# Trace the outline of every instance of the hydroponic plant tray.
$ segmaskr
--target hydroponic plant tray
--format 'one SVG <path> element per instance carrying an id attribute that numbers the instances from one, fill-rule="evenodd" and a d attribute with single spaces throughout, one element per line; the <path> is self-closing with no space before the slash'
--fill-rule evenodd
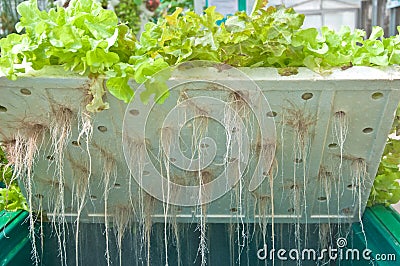
<path id="1" fill-rule="evenodd" d="M 60 199 L 60 184 L 57 180 L 61 170 L 65 179 L 63 203 L 65 217 L 74 222 L 81 208 L 80 218 L 81 222 L 104 222 L 105 216 L 114 216 L 119 208 L 133 208 L 132 215 L 139 211 L 148 213 L 155 222 L 173 218 L 180 222 L 192 222 L 204 216 L 209 223 L 228 223 L 233 221 L 256 222 L 263 220 L 268 222 L 339 223 L 359 220 L 365 207 L 397 105 L 400 99 L 400 73 L 396 67 L 386 68 L 355 67 L 345 70 L 333 70 L 331 74 L 321 75 L 304 68 L 296 75 L 282 76 L 273 68 L 242 69 L 188 66 L 175 69 L 168 83 L 171 93 L 163 104 L 141 103 L 139 93 L 142 89 L 138 84 L 130 84 L 138 90 L 134 100 L 128 105 L 107 94 L 102 98 L 110 104 L 109 109 L 93 114 L 86 113 L 88 88 L 93 85 L 92 80 L 51 68 L 27 74 L 13 82 L 0 75 L 0 140 L 4 146 L 11 145 L 20 139 L 29 138 L 38 126 L 43 129 L 43 136 L 34 165 L 31 188 L 25 187 L 25 194 L 31 193 L 34 206 L 43 210 L 50 219 L 58 215 L 55 206 Z M 51 135 L 60 123 L 60 112 L 71 114 L 72 133 L 62 154 L 54 152 L 58 139 L 51 141 Z M 92 121 L 93 135 L 89 142 L 80 134 L 85 121 Z M 199 203 L 208 203 L 202 208 L 198 208 Z"/>

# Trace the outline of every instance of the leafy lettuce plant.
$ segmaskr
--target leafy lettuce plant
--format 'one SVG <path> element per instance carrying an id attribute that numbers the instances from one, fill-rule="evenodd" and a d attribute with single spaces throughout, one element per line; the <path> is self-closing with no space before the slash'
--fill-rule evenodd
<path id="1" fill-rule="evenodd" d="M 370 196 L 368 200 L 367 206 L 371 206 L 379 204 L 383 204 L 387 206 L 394 204 L 400 201 L 400 171 L 399 167 L 400 163 L 400 140 L 397 138 L 389 137 L 385 147 L 375 180 L 371 190 Z M 400 118 L 400 106 L 397 111 L 392 130 L 397 136 L 399 132 Z"/>
<path id="2" fill-rule="evenodd" d="M 24 72 L 30 67 L 37 70 L 50 65 L 62 65 L 68 71 L 72 71 L 95 78 L 106 73 L 117 63 L 129 60 L 131 51 L 135 49 L 135 39 L 127 25 L 118 24 L 118 19 L 113 11 L 103 9 L 100 3 L 90 0 L 73 0 L 67 9 L 60 7 L 50 9 L 48 12 L 38 10 L 37 0 L 31 0 L 22 3 L 16 8 L 21 16 L 20 21 L 16 26 L 17 32 L 25 32 L 21 34 L 11 34 L 0 40 L 1 53 L 0 68 L 10 79 L 16 79 L 18 73 Z M 121 99 L 129 101 L 133 94 L 132 90 L 118 92 L 118 88 L 110 86 L 108 91 Z M 91 91 L 94 98 L 102 94 Z M 93 107 L 90 111 L 95 111 L 105 109 Z M 100 98 L 93 101 L 103 105 Z M 96 89 L 104 89 L 97 85 Z"/>

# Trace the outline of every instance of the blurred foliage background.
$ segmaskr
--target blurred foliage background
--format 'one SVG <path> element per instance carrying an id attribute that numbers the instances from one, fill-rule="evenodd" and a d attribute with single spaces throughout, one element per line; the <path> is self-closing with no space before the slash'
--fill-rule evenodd
<path id="1" fill-rule="evenodd" d="M 175 1 L 167 0 L 162 1 L 158 0 L 99 0 L 104 8 L 109 8 L 114 10 L 119 18 L 121 23 L 126 23 L 137 35 L 140 31 L 141 25 L 147 21 L 156 21 L 161 16 L 173 13 L 178 6 L 184 9 L 193 9 L 193 0 L 179 0 Z M 15 25 L 18 21 L 19 17 L 16 10 L 16 6 L 25 0 L 0 0 L 0 37 L 3 37 L 11 33 L 15 32 Z M 68 0 L 38 0 L 38 4 L 40 9 L 46 10 L 56 6 L 57 5 L 67 5 Z"/>
<path id="2" fill-rule="evenodd" d="M 13 175 L 11 165 L 10 167 L 7 163 L 6 155 L 0 147 L 0 211 L 2 210 L 15 211 L 19 209 L 28 210 L 28 206 L 24 197 L 22 194 L 20 189 L 16 180 L 13 180 Z"/>

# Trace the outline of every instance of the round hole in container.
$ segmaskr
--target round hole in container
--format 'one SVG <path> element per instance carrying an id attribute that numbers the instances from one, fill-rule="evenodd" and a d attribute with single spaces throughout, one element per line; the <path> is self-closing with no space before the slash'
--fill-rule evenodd
<path id="1" fill-rule="evenodd" d="M 135 109 L 131 109 L 129 112 L 130 114 L 134 116 L 138 116 L 140 114 L 139 110 Z"/>
<path id="2" fill-rule="evenodd" d="M 107 127 L 103 126 L 99 126 L 98 129 L 99 131 L 103 133 L 107 131 L 108 130 Z"/>
<path id="3" fill-rule="evenodd" d="M 368 128 L 364 128 L 363 131 L 362 129 L 363 133 L 368 134 L 373 132 L 373 128 L 369 127 L 366 127 Z"/>
<path id="4" fill-rule="evenodd" d="M 97 200 L 97 196 L 93 195 L 90 195 L 90 199 L 93 200 Z"/>
<path id="5" fill-rule="evenodd" d="M 276 117 L 277 116 L 277 112 L 273 111 L 270 111 L 266 113 L 267 117 Z"/>
<path id="6" fill-rule="evenodd" d="M 230 212 L 237 212 L 238 211 L 237 208 L 232 208 L 231 207 Z"/>
<path id="7" fill-rule="evenodd" d="M 46 157 L 48 160 L 53 161 L 55 159 L 54 156 L 50 155 Z"/>
<path id="8" fill-rule="evenodd" d="M 352 184 L 348 184 L 350 185 L 347 185 L 347 189 L 351 190 L 355 190 L 353 189 L 357 188 L 357 186 Z"/>
<path id="9" fill-rule="evenodd" d="M 262 174 L 264 175 L 262 176 L 268 176 L 268 172 L 266 171 L 265 170 Z"/>
<path id="10" fill-rule="evenodd" d="M 341 211 L 343 214 L 348 215 L 352 214 L 352 208 L 348 207 L 347 208 L 343 208 Z"/>
<path id="11" fill-rule="evenodd" d="M 78 147 L 80 146 L 80 143 L 77 141 L 72 141 L 72 145 Z"/>
<path id="12" fill-rule="evenodd" d="M 149 171 L 144 171 L 142 172 L 143 176 L 147 176 L 151 174 L 150 173 Z"/>
<path id="13" fill-rule="evenodd" d="M 335 117 L 337 118 L 341 118 L 345 116 L 347 114 L 343 111 L 339 111 L 335 112 Z"/>
<path id="14" fill-rule="evenodd" d="M 295 158 L 294 162 L 298 164 L 302 163 L 303 162 L 302 158 Z"/>
<path id="15" fill-rule="evenodd" d="M 322 196 L 320 198 L 319 196 L 317 200 L 321 202 L 324 202 L 328 199 L 326 197 Z"/>
<path id="16" fill-rule="evenodd" d="M 0 113 L 3 112 L 7 112 L 7 108 L 1 105 L 0 106 Z"/>
<path id="17" fill-rule="evenodd" d="M 209 147 L 209 145 L 205 143 L 201 143 L 203 144 L 200 144 L 200 146 L 203 150 L 204 149 Z"/>
<path id="18" fill-rule="evenodd" d="M 24 95 L 31 95 L 31 91 L 28 89 L 24 88 L 20 90 L 20 93 Z"/>
<path id="19" fill-rule="evenodd" d="M 117 183 L 115 183 L 114 186 L 114 188 L 121 188 L 121 184 Z"/>
<path id="20" fill-rule="evenodd" d="M 372 99 L 377 100 L 382 98 L 383 97 L 383 93 L 379 92 L 376 92 L 372 94 L 371 97 Z"/>
<path id="21" fill-rule="evenodd" d="M 329 149 L 334 149 L 338 148 L 338 144 L 336 143 L 330 143 L 328 146 Z"/>
<path id="22" fill-rule="evenodd" d="M 295 209 L 293 208 L 289 208 L 288 210 L 288 214 L 289 213 L 293 214 L 295 211 Z"/>
<path id="23" fill-rule="evenodd" d="M 304 100 L 308 100 L 312 98 L 313 97 L 313 93 L 308 93 L 310 92 L 302 94 L 301 98 Z"/>

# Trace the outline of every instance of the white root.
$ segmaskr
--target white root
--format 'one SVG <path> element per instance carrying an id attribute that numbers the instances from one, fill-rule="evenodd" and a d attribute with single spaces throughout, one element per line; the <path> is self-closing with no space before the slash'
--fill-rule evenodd
<path id="1" fill-rule="evenodd" d="M 198 254 L 200 254 L 201 262 L 201 266 L 203 266 L 207 265 L 207 260 L 206 256 L 208 252 L 207 242 L 206 231 L 207 233 L 206 214 L 206 207 L 207 206 L 203 205 L 199 207 L 200 211 L 200 221 L 196 230 L 200 232 L 200 236 L 199 238 L 200 240 L 198 250 Z M 198 193 L 201 194 L 201 192 Z"/>
<path id="2" fill-rule="evenodd" d="M 133 211 L 131 207 L 127 206 L 120 205 L 115 207 L 113 216 L 114 218 L 113 222 L 115 229 L 116 227 L 117 239 L 117 245 L 119 256 L 119 265 L 122 266 L 122 242 L 124 235 L 132 223 Z"/>
<path id="3" fill-rule="evenodd" d="M 332 172 L 328 170 L 325 166 L 321 165 L 319 170 L 318 177 L 318 181 L 320 185 L 321 189 L 324 193 L 326 202 L 326 206 L 328 217 L 329 217 L 331 211 L 330 208 L 330 203 L 332 192 L 332 185 L 333 185 L 336 178 L 335 177 Z M 319 225 L 319 232 L 320 250 L 321 250 L 328 247 L 327 246 L 328 237 L 332 238 L 331 226 L 331 222 L 329 218 L 328 219 L 328 223 Z M 332 243 L 332 239 L 330 239 L 330 243 Z"/>
<path id="4" fill-rule="evenodd" d="M 271 231 L 272 245 L 272 249 L 275 249 L 275 215 L 274 196 L 274 181 L 275 175 L 278 171 L 277 170 L 278 165 L 276 160 L 275 159 L 273 165 L 271 168 L 269 172 L 269 185 L 271 196 L 270 195 L 271 207 Z M 273 265 L 275 265 L 275 261 L 273 257 Z"/>
<path id="5" fill-rule="evenodd" d="M 117 175 L 116 174 L 117 169 L 116 168 L 117 164 L 112 154 L 97 145 L 94 145 L 100 152 L 102 158 L 103 168 L 103 177 L 102 181 L 104 186 L 104 191 L 103 195 L 104 201 L 104 218 L 105 226 L 106 248 L 105 255 L 108 266 L 111 266 L 111 261 L 109 247 L 109 215 L 108 211 L 109 211 L 108 201 L 109 193 L 115 183 Z"/>
<path id="6" fill-rule="evenodd" d="M 33 204 L 33 166 L 42 142 L 46 128 L 40 124 L 36 124 L 32 125 L 29 125 L 18 131 L 13 141 L 5 143 L 6 152 L 9 159 L 9 164 L 5 166 L 7 168 L 14 164 L 14 169 L 10 184 L 6 184 L 8 186 L 19 177 L 23 180 L 27 193 L 27 198 L 29 209 L 29 230 L 32 248 L 32 258 L 34 265 L 39 265 L 40 260 L 39 259 L 36 242 L 36 235 L 35 228 L 36 218 L 33 212 L 34 207 Z M 41 233 L 41 239 L 43 237 Z"/>
<path id="7" fill-rule="evenodd" d="M 53 157 L 55 158 L 56 170 L 55 175 L 57 179 L 54 183 L 58 185 L 58 192 L 54 208 L 54 217 L 53 224 L 58 240 L 60 260 L 62 265 L 67 265 L 66 236 L 65 204 L 64 201 L 65 182 L 64 177 L 64 151 L 70 138 L 73 115 L 72 111 L 69 109 L 61 106 L 59 109 L 54 111 L 54 116 L 50 126 L 50 133 L 53 151 Z"/>
<path id="8" fill-rule="evenodd" d="M 168 239 L 167 230 L 168 222 L 169 204 L 171 196 L 170 185 L 171 178 L 170 173 L 170 159 L 171 147 L 174 130 L 170 127 L 165 127 L 161 129 L 161 136 L 159 145 L 160 151 L 159 160 L 163 163 L 166 170 L 167 183 L 166 194 L 165 193 L 164 183 L 162 183 L 163 204 L 164 220 L 164 245 L 165 265 L 168 266 Z M 166 148 L 162 153 L 161 148 L 162 147 Z"/>
<path id="9" fill-rule="evenodd" d="M 41 258 L 43 258 L 44 252 L 44 229 L 43 225 L 44 219 L 43 201 L 43 195 L 39 194 L 36 194 L 38 195 L 34 195 L 38 198 L 39 202 L 38 206 L 38 210 L 40 217 L 40 235 L 41 253 Z"/>
<path id="10" fill-rule="evenodd" d="M 339 148 L 340 152 L 340 162 L 338 171 L 339 183 L 340 184 L 342 177 L 343 166 L 344 152 L 344 143 L 345 143 L 348 132 L 348 119 L 346 113 L 343 111 L 339 111 L 334 114 L 333 131 L 333 133 L 338 143 Z"/>
<path id="11" fill-rule="evenodd" d="M 359 159 L 354 160 L 352 164 L 352 182 L 353 194 L 354 202 L 357 198 L 358 212 L 358 218 L 364 238 L 367 247 L 367 241 L 363 223 L 362 220 L 362 193 L 365 189 L 365 180 L 368 174 L 367 171 L 367 165 L 365 160 L 361 158 L 357 158 Z"/>
<path id="12" fill-rule="evenodd" d="M 141 226 L 144 226 L 140 229 L 143 230 L 144 243 L 143 243 L 146 250 L 146 265 L 148 266 L 152 265 L 149 263 L 151 262 L 150 258 L 151 238 L 151 232 L 153 223 L 152 222 L 152 217 L 151 215 L 153 212 L 155 204 L 155 198 L 152 197 L 147 194 L 144 194 L 143 199 L 144 197 L 144 224 Z"/>
<path id="13" fill-rule="evenodd" d="M 91 141 L 93 133 L 93 125 L 92 121 L 91 116 L 88 112 L 84 111 L 80 113 L 80 118 L 79 125 L 80 129 L 77 140 L 77 143 L 81 143 L 81 140 L 85 141 L 85 150 L 88 156 L 88 166 L 87 168 L 81 165 L 75 165 L 74 170 L 78 169 L 80 173 L 78 173 L 77 179 L 75 183 L 77 187 L 75 191 L 75 195 L 77 202 L 78 207 L 77 210 L 76 226 L 75 239 L 75 262 L 76 266 L 80 265 L 79 264 L 79 244 L 80 222 L 81 215 L 84 207 L 86 203 L 86 197 L 87 193 L 91 186 L 89 186 L 92 172 L 92 160 L 90 152 L 89 145 Z"/>
<path id="14" fill-rule="evenodd" d="M 133 165 L 134 173 L 131 168 L 129 175 L 129 192 L 129 201 L 133 211 L 138 220 L 138 224 L 140 239 L 138 254 L 139 260 L 142 261 L 147 260 L 147 264 L 150 264 L 149 251 L 150 253 L 150 243 L 151 219 L 151 213 L 147 213 L 153 208 L 148 209 L 150 205 L 144 200 L 149 196 L 141 189 L 142 186 L 143 178 L 146 161 L 145 155 L 147 151 L 147 146 L 151 144 L 149 144 L 146 139 L 136 138 L 134 139 L 129 139 L 128 148 L 131 153 L 129 157 L 131 158 L 130 165 Z M 139 213 L 136 214 L 135 209 L 136 208 L 135 204 L 136 200 L 134 200 L 132 189 L 133 184 L 132 183 L 133 179 L 132 175 L 137 175 L 139 184 L 137 192 L 138 201 L 137 208 Z"/>
<path id="15" fill-rule="evenodd" d="M 293 169 L 293 185 L 294 191 L 293 195 L 294 209 L 297 216 L 297 220 L 295 228 L 295 236 L 297 240 L 297 249 L 299 249 L 301 241 L 300 236 L 300 219 L 299 221 L 300 211 L 300 202 L 299 187 L 297 187 L 297 172 L 297 165 L 302 163 L 303 177 L 303 203 L 304 215 L 306 220 L 305 222 L 307 225 L 307 195 L 306 197 L 308 180 L 307 169 L 307 165 L 309 150 L 311 145 L 310 128 L 317 122 L 313 115 L 307 113 L 302 109 L 289 102 L 291 108 L 285 108 L 287 114 L 285 123 L 294 130 L 293 141 L 294 144 L 293 149 L 294 158 Z M 305 227 L 305 246 L 307 243 L 307 227 Z M 296 262 L 300 264 L 300 261 Z"/>
<path id="16" fill-rule="evenodd" d="M 39 264 L 38 252 L 37 251 L 35 232 L 35 226 L 36 218 L 33 214 L 33 191 L 32 193 L 33 187 L 32 173 L 34 159 L 36 158 L 39 149 L 38 146 L 38 142 L 39 138 L 43 135 L 44 128 L 38 125 L 33 131 L 32 135 L 28 139 L 27 143 L 26 158 L 26 169 L 27 171 L 26 176 L 25 187 L 27 188 L 29 211 L 29 215 L 30 227 L 29 225 L 32 248 L 32 255 L 35 265 Z"/>
<path id="17" fill-rule="evenodd" d="M 74 180 L 73 193 L 77 203 L 77 217 L 75 223 L 76 223 L 75 240 L 75 262 L 77 266 L 79 265 L 79 246 L 80 224 L 80 220 L 83 209 L 86 203 L 86 196 L 89 188 L 90 174 L 90 170 L 86 166 L 79 163 L 75 161 L 71 158 L 69 159 L 74 170 Z"/>
<path id="18" fill-rule="evenodd" d="M 206 256 L 208 252 L 207 243 L 206 233 L 207 229 L 206 222 L 206 212 L 207 208 L 205 204 L 203 204 L 203 198 L 204 194 L 203 190 L 205 181 L 211 181 L 209 180 L 204 180 L 203 172 L 198 171 L 197 175 L 198 179 L 199 190 L 198 195 L 198 206 L 197 211 L 199 211 L 200 221 L 196 229 L 200 232 L 200 238 L 198 250 L 197 254 L 200 254 L 202 266 L 207 264 L 207 260 Z M 196 118 L 194 119 L 192 129 L 191 149 L 192 159 L 193 159 L 197 153 L 199 157 L 199 164 L 202 162 L 201 153 L 199 150 L 200 142 L 207 133 L 208 127 L 208 115 L 207 111 L 200 107 L 195 104 L 190 106 Z M 186 97 L 188 95 L 181 95 L 181 98 Z M 201 169 L 201 165 L 199 165 L 198 169 Z"/>
<path id="19" fill-rule="evenodd" d="M 340 152 L 340 159 L 338 169 L 337 193 L 337 210 L 338 216 L 341 211 L 340 208 L 340 200 L 343 195 L 344 191 L 343 176 L 343 170 L 344 148 L 344 143 L 345 143 L 348 131 L 348 117 L 344 111 L 338 111 L 334 114 L 333 129 L 333 134 L 336 139 Z M 339 220 L 339 234 L 341 234 L 342 228 Z M 339 192 L 342 191 L 342 193 Z"/>
<path id="20" fill-rule="evenodd" d="M 225 127 L 226 137 L 226 146 L 225 163 L 227 164 L 231 159 L 235 159 L 235 171 L 236 177 L 239 181 L 238 186 L 238 191 L 235 189 L 236 213 L 236 217 L 237 223 L 236 232 L 238 252 L 238 264 L 240 264 L 242 252 L 248 240 L 248 231 L 243 219 L 244 214 L 243 211 L 243 201 L 244 183 L 243 176 L 239 176 L 242 171 L 241 166 L 241 162 L 247 158 L 242 158 L 244 147 L 242 146 L 248 144 L 243 142 L 243 140 L 246 130 L 245 126 L 250 124 L 250 120 L 251 110 L 248 101 L 247 96 L 240 91 L 234 91 L 230 93 L 224 112 L 224 116 L 223 123 Z M 234 146 L 237 146 L 237 150 L 234 150 Z"/>

